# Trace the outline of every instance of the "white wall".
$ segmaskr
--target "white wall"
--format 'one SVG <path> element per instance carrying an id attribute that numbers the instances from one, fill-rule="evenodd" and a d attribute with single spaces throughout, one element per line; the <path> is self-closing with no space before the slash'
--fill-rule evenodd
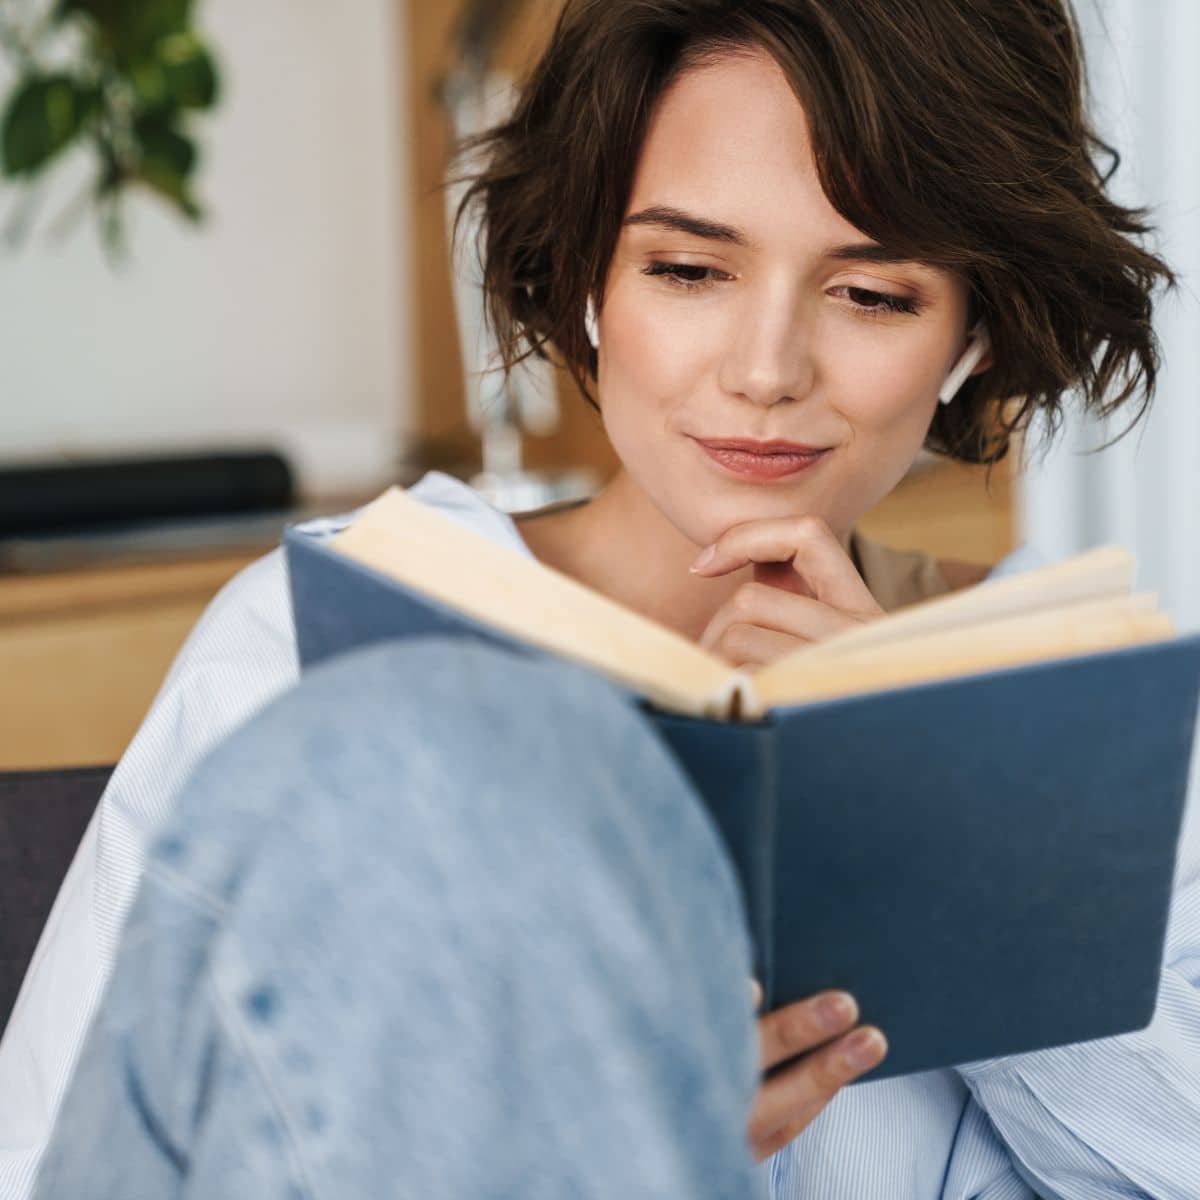
<path id="1" fill-rule="evenodd" d="M 406 237 L 409 227 L 402 5 L 395 0 L 357 0 L 349 6 L 314 0 L 206 0 L 196 7 L 198 24 L 219 54 L 224 86 L 221 107 L 195 124 L 203 154 L 196 190 L 210 217 L 198 228 L 177 217 L 159 201 L 141 196 L 127 206 L 132 253 L 127 267 L 111 269 L 91 216 L 61 243 L 47 239 L 47 227 L 76 193 L 87 161 L 64 163 L 25 245 L 15 253 L 0 249 L 0 460 L 246 444 L 264 438 L 292 449 L 307 490 L 368 487 L 385 478 L 408 420 L 413 379 Z M 13 188 L 3 190 L 0 221 L 12 210 Z"/>

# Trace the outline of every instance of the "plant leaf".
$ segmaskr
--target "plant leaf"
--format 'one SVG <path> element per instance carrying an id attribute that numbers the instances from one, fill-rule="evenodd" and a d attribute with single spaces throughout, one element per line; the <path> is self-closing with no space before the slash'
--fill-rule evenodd
<path id="1" fill-rule="evenodd" d="M 123 0 L 115 33 L 117 60 L 126 64 L 152 57 L 156 44 L 169 36 L 187 32 L 190 23 L 193 0 Z"/>
<path id="2" fill-rule="evenodd" d="M 201 209 L 189 191 L 187 180 L 195 165 L 197 157 L 195 147 L 191 140 L 156 114 L 143 116 L 135 122 L 134 133 L 142 152 L 136 174 L 143 182 L 169 199 L 191 220 L 200 220 Z"/>
<path id="3" fill-rule="evenodd" d="M 128 67 L 127 76 L 133 88 L 138 108 L 144 111 L 149 111 L 161 108 L 170 104 L 170 97 L 165 74 L 160 64 L 152 60 L 142 60 Z"/>
<path id="4" fill-rule="evenodd" d="M 142 115 L 134 122 L 133 133 L 140 147 L 142 161 L 149 159 L 167 168 L 182 178 L 190 175 L 196 160 L 196 151 L 193 142 L 169 121 L 156 113 Z"/>
<path id="5" fill-rule="evenodd" d="M 155 47 L 156 58 L 162 72 L 166 89 L 172 100 L 181 108 L 206 109 L 216 102 L 218 91 L 217 73 L 211 55 L 198 37 L 190 33 L 176 33 L 160 40 Z"/>
<path id="6" fill-rule="evenodd" d="M 53 22 L 59 23 L 77 14 L 82 14 L 94 19 L 98 25 L 110 30 L 115 27 L 124 0 L 58 0 L 51 18 Z"/>
<path id="7" fill-rule="evenodd" d="M 84 116 L 91 104 L 90 93 L 79 87 L 70 76 L 59 74 L 32 77 L 14 94 L 0 124 L 0 147 L 3 153 L 3 168 L 8 175 L 32 174 L 67 146 L 78 133 Z"/>
<path id="8" fill-rule="evenodd" d="M 162 173 L 155 170 L 148 170 L 144 167 L 136 178 L 172 202 L 182 215 L 195 222 L 203 220 L 203 210 L 191 194 L 185 183 L 167 173 Z"/>

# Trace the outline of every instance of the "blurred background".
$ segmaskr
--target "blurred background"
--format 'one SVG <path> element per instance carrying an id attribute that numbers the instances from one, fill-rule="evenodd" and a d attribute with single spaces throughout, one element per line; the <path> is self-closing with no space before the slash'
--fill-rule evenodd
<path id="1" fill-rule="evenodd" d="M 482 370 L 489 358 L 470 264 L 449 247 L 447 173 L 453 140 L 502 114 L 512 82 L 549 35 L 560 0 L 356 0 L 341 6 L 309 0 L 62 0 L 0 0 L 0 110 L 6 113 L 0 212 L 0 769 L 114 763 L 138 726 L 178 646 L 216 590 L 241 567 L 277 544 L 284 523 L 308 514 L 341 512 L 436 468 L 470 481 L 511 512 L 531 509 L 593 490 L 615 467 L 598 420 L 563 373 L 530 368 L 505 395 Z M 870 538 L 989 564 L 1026 540 L 1052 559 L 1118 540 L 1139 557 L 1138 587 L 1154 589 L 1180 629 L 1200 628 L 1200 408 L 1193 395 L 1200 317 L 1190 277 L 1200 258 L 1200 170 L 1191 115 L 1200 108 L 1192 64 L 1200 47 L 1200 5 L 1191 0 L 1075 0 L 1085 30 L 1099 131 L 1123 156 L 1111 186 L 1122 203 L 1150 204 L 1161 228 L 1157 246 L 1183 279 L 1182 293 L 1159 310 L 1165 369 L 1146 424 L 1099 456 L 1088 453 L 1124 428 L 1100 429 L 1072 418 L 1049 457 L 1013 455 L 991 474 L 922 456 L 898 489 L 860 523 Z"/>

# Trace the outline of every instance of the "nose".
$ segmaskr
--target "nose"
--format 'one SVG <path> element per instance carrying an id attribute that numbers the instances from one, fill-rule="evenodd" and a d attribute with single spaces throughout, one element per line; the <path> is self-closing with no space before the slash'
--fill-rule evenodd
<path id="1" fill-rule="evenodd" d="M 721 361 L 718 383 L 727 394 L 741 397 L 761 406 L 770 406 L 782 401 L 802 399 L 812 388 L 813 365 L 811 358 L 810 332 L 796 297 L 771 294 L 765 291 L 743 305 Z"/>

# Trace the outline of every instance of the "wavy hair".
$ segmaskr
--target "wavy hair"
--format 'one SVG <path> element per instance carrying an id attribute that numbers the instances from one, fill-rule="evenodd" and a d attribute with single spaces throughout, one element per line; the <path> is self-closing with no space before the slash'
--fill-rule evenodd
<path id="1" fill-rule="evenodd" d="M 530 353 L 565 367 L 592 408 L 597 359 L 583 328 L 587 296 L 600 303 L 647 125 L 657 101 L 680 73 L 749 48 L 764 48 L 779 65 L 807 115 L 820 183 L 835 211 L 870 237 L 915 259 L 958 273 L 968 283 L 969 325 L 982 316 L 989 324 L 995 365 L 967 380 L 952 405 L 938 405 L 925 442 L 929 451 L 965 462 L 994 464 L 1008 453 L 1011 438 L 1042 412 L 1051 439 L 1061 426 L 1064 391 L 1077 389 L 1087 412 L 1105 418 L 1142 392 L 1127 433 L 1151 404 L 1159 362 L 1152 297 L 1156 284 L 1178 285 L 1168 264 L 1137 242 L 1151 230 L 1147 209 L 1120 207 L 1104 191 L 1120 156 L 1097 136 L 1089 120 L 1080 32 L 1068 0 L 565 0 L 546 49 L 521 80 L 509 119 L 462 142 L 458 150 L 483 166 L 453 182 L 468 183 L 455 213 L 453 240 L 469 206 L 479 204 L 485 315 L 497 336 L 505 376 Z"/>

